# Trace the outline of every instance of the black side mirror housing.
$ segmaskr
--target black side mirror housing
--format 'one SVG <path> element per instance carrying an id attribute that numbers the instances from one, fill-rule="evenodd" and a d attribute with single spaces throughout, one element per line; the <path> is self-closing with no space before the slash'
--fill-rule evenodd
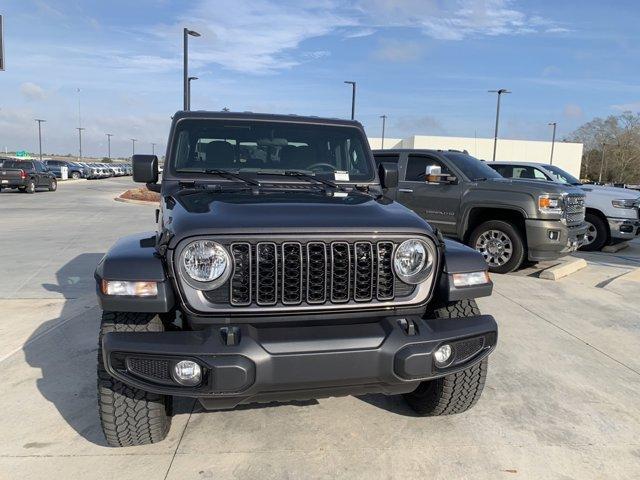
<path id="1" fill-rule="evenodd" d="M 156 155 L 137 154 L 132 156 L 133 174 L 133 178 L 134 182 L 150 184 L 156 184 L 158 180 L 158 159 Z"/>
<path id="2" fill-rule="evenodd" d="M 388 162 L 382 162 L 379 166 L 379 175 L 380 179 L 383 189 L 397 188 L 398 184 L 398 165 L 394 163 Z"/>

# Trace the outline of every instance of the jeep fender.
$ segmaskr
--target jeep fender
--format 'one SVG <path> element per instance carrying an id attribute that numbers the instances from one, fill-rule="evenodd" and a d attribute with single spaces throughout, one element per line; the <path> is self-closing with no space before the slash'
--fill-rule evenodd
<path id="1" fill-rule="evenodd" d="M 102 309 L 106 311 L 136 312 L 147 313 L 166 313 L 173 309 L 175 302 L 175 298 L 172 284 L 166 273 L 162 258 L 156 254 L 156 232 L 145 232 L 124 237 L 117 241 L 98 263 L 95 273 L 98 300 Z M 156 297 L 138 297 L 105 295 L 102 291 L 101 286 L 102 280 L 141 281 L 157 281 L 158 293 Z"/>
<path id="2" fill-rule="evenodd" d="M 455 287 L 453 283 L 453 274 L 458 273 L 465 273 L 483 271 L 487 271 L 487 265 L 482 255 L 473 249 L 454 240 L 444 239 L 444 266 L 438 287 L 440 293 L 435 297 L 450 302 L 487 296 L 491 296 L 493 285 L 491 281 L 487 284 L 465 287 Z"/>

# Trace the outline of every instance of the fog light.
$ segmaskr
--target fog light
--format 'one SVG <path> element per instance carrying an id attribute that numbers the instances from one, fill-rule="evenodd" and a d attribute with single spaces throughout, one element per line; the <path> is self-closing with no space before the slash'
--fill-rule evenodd
<path id="1" fill-rule="evenodd" d="M 549 230 L 548 232 L 548 236 L 550 240 L 558 240 L 560 235 L 560 232 L 556 230 Z"/>
<path id="2" fill-rule="evenodd" d="M 173 377 L 175 381 L 183 385 L 190 386 L 197 385 L 201 380 L 201 368 L 198 363 L 190 360 L 184 360 L 175 364 L 173 370 Z"/>
<path id="3" fill-rule="evenodd" d="M 448 343 L 439 347 L 434 353 L 434 357 L 436 365 L 440 367 L 446 366 L 449 361 L 451 357 L 452 352 L 452 348 Z"/>

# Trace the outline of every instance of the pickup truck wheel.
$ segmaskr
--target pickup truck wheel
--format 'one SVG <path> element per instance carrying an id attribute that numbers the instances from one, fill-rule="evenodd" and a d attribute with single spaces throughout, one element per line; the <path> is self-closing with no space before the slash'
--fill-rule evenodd
<path id="1" fill-rule="evenodd" d="M 75 180 L 81 179 L 80 178 L 81 176 L 79 172 L 75 171 L 71 173 L 71 178 Z"/>
<path id="2" fill-rule="evenodd" d="M 608 235 L 607 228 L 604 221 L 598 216 L 591 213 L 586 213 L 585 220 L 588 226 L 587 232 L 585 236 L 585 243 L 581 246 L 580 250 L 587 251 L 600 251 L 608 241 Z"/>
<path id="3" fill-rule="evenodd" d="M 36 189 L 35 183 L 33 180 L 29 180 L 25 190 L 27 193 L 31 194 L 35 193 Z"/>
<path id="4" fill-rule="evenodd" d="M 491 220 L 481 224 L 473 230 L 469 239 L 469 245 L 481 253 L 484 257 L 488 265 L 491 272 L 498 273 L 508 273 L 517 269 L 521 264 L 524 259 L 525 253 L 523 238 L 521 233 L 512 225 L 504 221 L 498 220 Z"/>
<path id="5" fill-rule="evenodd" d="M 488 358 L 479 363 L 460 372 L 454 373 L 438 379 L 422 382 L 415 391 L 404 395 L 405 400 L 414 411 L 420 415 L 429 416 L 447 415 L 464 412 L 473 406 L 481 396 L 484 387 L 488 366 Z M 430 316 L 434 318 L 455 318 L 470 317 L 482 314 L 474 300 L 462 300 L 456 302 L 452 302 L 433 311 Z"/>
<path id="6" fill-rule="evenodd" d="M 52 179 L 48 188 L 50 192 L 51 191 L 56 191 L 57 189 L 57 181 L 54 179 Z"/>
<path id="7" fill-rule="evenodd" d="M 100 421 L 107 443 L 113 447 L 119 447 L 149 444 L 163 440 L 169 432 L 171 421 L 171 397 L 150 393 L 127 385 L 111 377 L 105 368 L 102 356 L 102 336 L 109 332 L 157 332 L 164 331 L 164 325 L 157 315 L 142 313 L 103 312 L 99 338 L 98 357 L 98 400 Z"/>

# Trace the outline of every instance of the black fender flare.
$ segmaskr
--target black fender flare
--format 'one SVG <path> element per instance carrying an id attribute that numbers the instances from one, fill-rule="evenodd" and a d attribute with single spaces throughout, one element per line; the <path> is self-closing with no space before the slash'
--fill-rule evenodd
<path id="1" fill-rule="evenodd" d="M 96 287 L 99 304 L 104 311 L 114 311 L 150 313 L 165 313 L 171 311 L 175 305 L 175 294 L 162 257 L 156 253 L 156 232 L 144 232 L 120 238 L 101 259 L 95 270 Z M 155 297 L 133 297 L 105 295 L 102 291 L 101 286 L 102 280 L 141 281 L 152 281 L 157 283 L 158 293 Z"/>
<path id="2" fill-rule="evenodd" d="M 456 241 L 449 239 L 444 239 L 443 268 L 437 289 L 439 293 L 437 297 L 446 302 L 452 302 L 467 299 L 471 299 L 488 296 L 492 295 L 493 284 L 490 280 L 488 284 L 466 287 L 455 287 L 453 281 L 453 275 L 457 273 L 465 273 L 483 271 L 487 271 L 488 267 L 482 255 L 474 249 Z"/>

